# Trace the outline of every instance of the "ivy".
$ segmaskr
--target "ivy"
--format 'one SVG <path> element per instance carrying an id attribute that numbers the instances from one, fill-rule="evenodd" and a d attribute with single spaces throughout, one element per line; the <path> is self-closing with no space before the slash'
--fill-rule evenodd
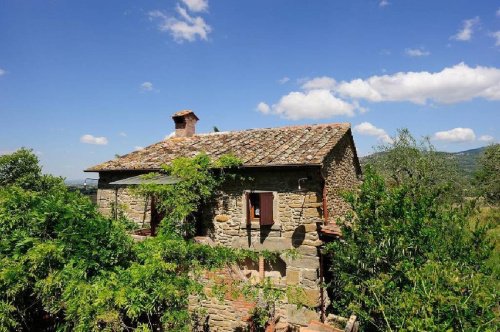
<path id="1" fill-rule="evenodd" d="M 222 183 L 230 179 L 235 180 L 237 176 L 236 169 L 242 164 L 239 159 L 231 155 L 224 155 L 213 161 L 206 154 L 202 153 L 192 158 L 182 157 L 173 160 L 171 164 L 163 166 L 163 172 L 181 180 L 177 183 L 172 185 L 164 185 L 147 182 L 138 186 L 133 192 L 137 195 L 148 198 L 153 197 L 158 204 L 159 209 L 166 215 L 162 223 L 162 232 L 187 237 L 192 236 L 194 231 L 194 213 L 199 210 L 202 205 L 207 203 L 215 197 Z M 151 173 L 143 177 L 156 177 L 159 174 Z"/>

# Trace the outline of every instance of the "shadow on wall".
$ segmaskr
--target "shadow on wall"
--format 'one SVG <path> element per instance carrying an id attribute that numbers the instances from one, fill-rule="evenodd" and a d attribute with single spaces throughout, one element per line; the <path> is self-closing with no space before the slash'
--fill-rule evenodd
<path id="1" fill-rule="evenodd" d="M 267 238 L 271 232 L 272 230 L 272 226 L 261 226 L 260 229 L 260 241 L 261 245 Z"/>
<path id="2" fill-rule="evenodd" d="M 294 231 L 292 235 L 292 245 L 295 249 L 296 248 L 300 247 L 303 243 L 305 238 L 306 232 L 305 226 L 303 225 L 299 225 Z"/>

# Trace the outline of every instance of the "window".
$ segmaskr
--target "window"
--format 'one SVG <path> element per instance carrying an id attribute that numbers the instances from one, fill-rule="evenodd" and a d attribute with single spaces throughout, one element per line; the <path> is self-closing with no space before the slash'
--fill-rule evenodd
<path id="1" fill-rule="evenodd" d="M 284 285 L 286 281 L 286 264 L 281 258 L 277 257 L 271 261 L 272 260 L 267 260 L 261 255 L 258 260 L 253 260 L 250 258 L 245 259 L 245 261 L 239 263 L 239 266 L 242 273 L 247 279 L 254 282 L 258 282 L 264 280 L 264 278 L 270 278 L 272 282 L 276 285 L 280 284 Z"/>
<path id="2" fill-rule="evenodd" d="M 263 192 L 257 193 L 254 192 L 246 194 L 247 206 L 247 224 L 254 222 L 259 222 L 260 225 L 274 225 L 273 212 L 273 204 L 274 196 L 272 192 Z"/>

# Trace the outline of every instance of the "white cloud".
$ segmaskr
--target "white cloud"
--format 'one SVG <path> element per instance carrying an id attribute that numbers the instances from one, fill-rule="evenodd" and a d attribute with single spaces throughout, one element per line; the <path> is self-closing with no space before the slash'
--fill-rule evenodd
<path id="1" fill-rule="evenodd" d="M 313 119 L 327 118 L 338 115 L 354 115 L 354 109 L 362 113 L 367 110 L 360 104 L 361 100 L 372 102 L 409 102 L 424 105 L 428 102 L 446 104 L 452 104 L 479 98 L 490 100 L 500 100 L 500 69 L 493 67 L 470 67 L 463 63 L 450 67 L 445 68 L 439 72 L 403 72 L 387 75 L 377 75 L 364 79 L 359 78 L 349 81 L 336 82 L 334 78 L 324 76 L 305 80 L 301 80 L 302 91 L 294 91 L 282 97 L 278 103 L 272 105 L 262 102 L 257 106 L 257 110 L 265 114 L 276 114 L 294 120 L 306 118 Z"/>
<path id="2" fill-rule="evenodd" d="M 143 91 L 152 91 L 154 88 L 152 83 L 147 81 L 145 82 L 143 82 L 140 87 L 141 87 L 142 92 Z"/>
<path id="3" fill-rule="evenodd" d="M 416 49 L 407 48 L 406 50 L 405 48 L 405 52 L 408 56 L 415 57 L 419 57 L 426 56 L 430 55 L 430 52 L 422 48 L 414 48 Z"/>
<path id="4" fill-rule="evenodd" d="M 120 136 L 125 137 L 128 135 L 124 132 L 120 132 L 119 135 Z"/>
<path id="5" fill-rule="evenodd" d="M 1 68 L 0 69 L 0 76 L 2 76 L 6 74 L 6 70 L 5 70 Z"/>
<path id="6" fill-rule="evenodd" d="M 263 102 L 261 102 L 257 105 L 256 110 L 264 114 L 268 114 L 269 113 L 271 109 L 270 109 L 269 105 Z"/>
<path id="7" fill-rule="evenodd" d="M 495 32 L 494 32 L 489 35 L 493 37 L 494 39 L 495 37 L 495 46 L 500 46 L 500 30 Z"/>
<path id="8" fill-rule="evenodd" d="M 479 141 L 486 142 L 490 142 L 494 141 L 494 137 L 490 135 L 481 135 L 478 139 Z"/>
<path id="9" fill-rule="evenodd" d="M 476 136 L 473 130 L 469 128 L 462 128 L 458 127 L 460 128 L 456 128 L 446 131 L 442 131 L 434 133 L 434 139 L 436 140 L 450 142 L 471 142 L 475 140 Z"/>
<path id="10" fill-rule="evenodd" d="M 200 12 L 207 11 L 208 9 L 208 0 L 182 0 L 183 3 L 187 6 L 190 11 L 195 12 Z"/>
<path id="11" fill-rule="evenodd" d="M 198 38 L 202 40 L 208 40 L 208 35 L 212 30 L 202 17 L 198 16 L 195 17 L 188 14 L 186 9 L 179 6 L 175 7 L 179 17 L 172 17 L 158 10 L 151 11 L 149 14 L 150 19 L 157 19 L 161 22 L 158 27 L 160 31 L 169 32 L 176 42 L 182 43 L 184 41 L 194 42 Z"/>
<path id="12" fill-rule="evenodd" d="M 291 92 L 280 99 L 279 102 L 271 107 L 264 103 L 259 103 L 265 114 L 266 108 L 264 105 L 268 106 L 268 113 L 276 114 L 288 119 L 294 120 L 305 119 L 318 119 L 329 118 L 338 115 L 345 115 L 350 116 L 354 115 L 354 106 L 351 104 L 336 97 L 329 91 L 324 89 L 322 90 L 314 90 L 303 92 Z"/>
<path id="13" fill-rule="evenodd" d="M 103 145 L 107 145 L 108 143 L 108 141 L 106 137 L 96 137 L 92 135 L 88 134 L 81 136 L 80 141 L 80 142 L 88 144 Z"/>
<path id="14" fill-rule="evenodd" d="M 316 90 L 320 89 L 333 90 L 336 84 L 336 81 L 332 78 L 324 76 L 322 77 L 317 77 L 307 81 L 301 87 L 305 90 Z"/>
<path id="15" fill-rule="evenodd" d="M 454 35 L 450 38 L 460 41 L 467 41 L 471 40 L 474 31 L 474 27 L 480 22 L 480 19 L 477 15 L 476 17 L 469 19 L 463 21 L 463 26 L 461 30 L 460 30 Z"/>
<path id="16" fill-rule="evenodd" d="M 175 137 L 175 131 L 172 132 L 164 137 L 164 141 L 165 140 Z"/>
<path id="17" fill-rule="evenodd" d="M 372 136 L 376 137 L 379 140 L 385 143 L 393 143 L 393 140 L 391 138 L 384 129 L 378 128 L 376 127 L 372 124 L 368 122 L 363 122 L 359 124 L 355 126 L 354 125 L 353 131 L 361 135 L 365 135 Z"/>
<path id="18" fill-rule="evenodd" d="M 134 149 L 135 151 L 139 151 L 144 149 L 144 147 L 140 146 L 135 146 Z"/>
<path id="19" fill-rule="evenodd" d="M 500 17 L 500 8 L 498 8 L 496 12 L 496 16 L 499 17 Z"/>
<path id="20" fill-rule="evenodd" d="M 374 76 L 364 79 L 356 79 L 349 82 L 342 82 L 338 84 L 335 90 L 340 96 L 358 99 L 364 99 L 372 102 L 395 101 L 408 101 L 419 104 L 425 104 L 429 99 L 439 103 L 455 103 L 476 98 L 483 98 L 491 100 L 500 100 L 500 69 L 492 67 L 485 67 L 479 66 L 472 68 L 463 63 L 445 69 L 439 72 L 432 73 L 428 72 L 401 72 L 390 75 Z"/>
<path id="21" fill-rule="evenodd" d="M 290 81 L 290 78 L 285 76 L 285 77 L 282 78 L 278 80 L 279 85 L 280 84 L 284 84 Z"/>
<path id="22" fill-rule="evenodd" d="M 379 7 L 384 7 L 389 5 L 390 4 L 388 0 L 380 0 L 379 5 Z"/>

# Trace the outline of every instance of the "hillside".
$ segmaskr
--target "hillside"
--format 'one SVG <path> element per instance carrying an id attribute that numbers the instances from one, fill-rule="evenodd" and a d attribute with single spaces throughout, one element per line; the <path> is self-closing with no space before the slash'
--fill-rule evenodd
<path id="1" fill-rule="evenodd" d="M 456 161 L 460 170 L 464 176 L 471 177 L 477 169 L 478 165 L 478 161 L 480 156 L 485 149 L 484 147 L 473 149 L 457 152 L 452 153 L 446 152 L 438 152 L 443 154 Z M 370 155 L 359 158 L 362 166 L 379 157 L 382 153 L 375 153 Z"/>

